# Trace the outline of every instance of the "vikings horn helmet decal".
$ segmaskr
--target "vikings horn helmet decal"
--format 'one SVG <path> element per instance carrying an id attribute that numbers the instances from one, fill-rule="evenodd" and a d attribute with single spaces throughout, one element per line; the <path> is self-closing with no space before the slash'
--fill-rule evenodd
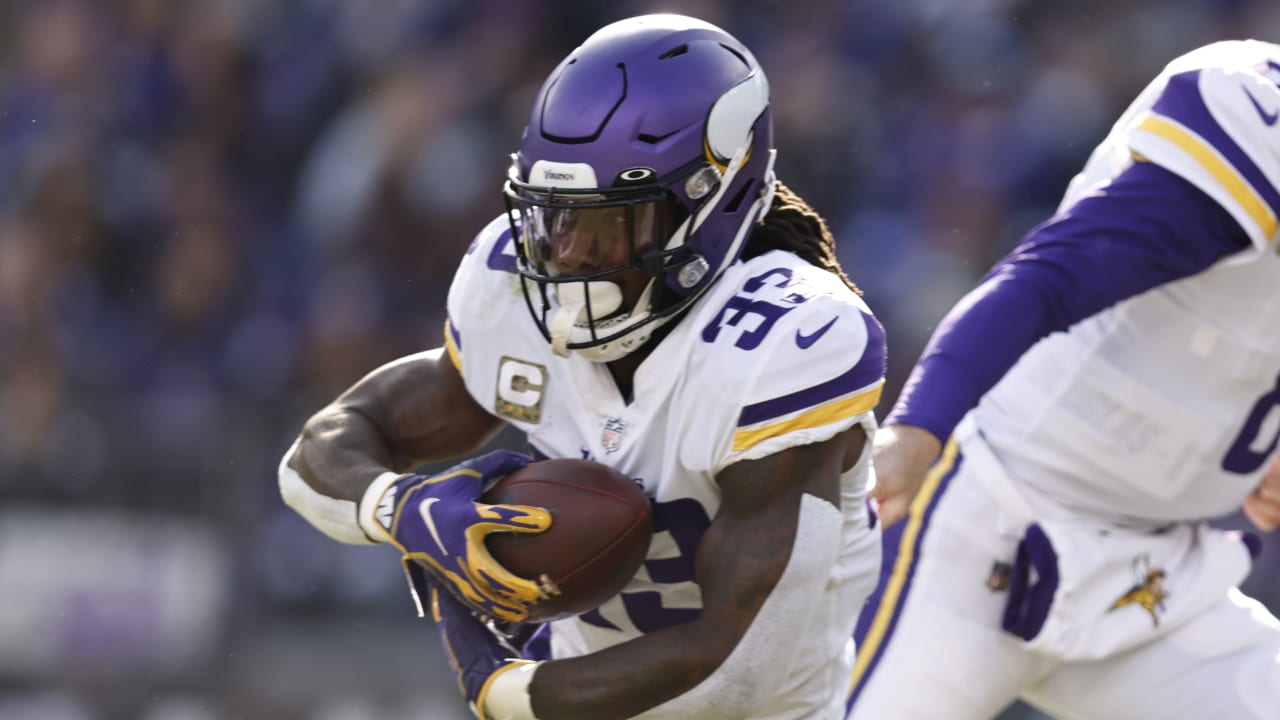
<path id="1" fill-rule="evenodd" d="M 767 212 L 774 190 L 774 154 L 767 78 L 750 52 L 738 40 L 711 24 L 679 15 L 649 15 L 613 23 L 592 35 L 551 73 L 537 96 L 519 151 L 515 154 L 504 190 L 517 248 L 518 271 L 532 317 L 559 355 L 575 350 L 591 361 L 610 362 L 642 346 L 656 329 L 682 312 L 738 258 L 751 227 Z M 620 272 L 635 269 L 647 275 L 647 285 L 633 307 L 627 307 L 616 279 Z M 573 253 L 590 261 L 570 264 L 563 259 Z"/>

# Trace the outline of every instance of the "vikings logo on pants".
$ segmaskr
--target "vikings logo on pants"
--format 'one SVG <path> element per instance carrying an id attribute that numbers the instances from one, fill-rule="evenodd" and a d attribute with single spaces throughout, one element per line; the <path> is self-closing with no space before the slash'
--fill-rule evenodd
<path id="1" fill-rule="evenodd" d="M 1165 573 L 1162 569 L 1150 568 L 1149 557 L 1144 555 L 1134 560 L 1134 570 L 1139 582 L 1113 603 L 1107 611 L 1110 612 L 1132 604 L 1137 604 L 1150 614 L 1153 622 L 1153 627 L 1159 627 L 1159 617 L 1156 610 L 1164 611 L 1163 601 L 1169 595 L 1162 585 Z"/>

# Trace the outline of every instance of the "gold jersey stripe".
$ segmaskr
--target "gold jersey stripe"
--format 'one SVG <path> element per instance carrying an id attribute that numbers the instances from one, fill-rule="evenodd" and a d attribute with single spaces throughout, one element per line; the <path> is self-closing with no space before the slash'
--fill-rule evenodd
<path id="1" fill-rule="evenodd" d="M 1165 117 L 1148 114 L 1136 127 L 1141 130 L 1147 131 L 1172 143 L 1184 151 L 1197 162 L 1236 200 L 1259 227 L 1268 239 L 1274 238 L 1277 230 L 1277 220 L 1276 215 L 1254 188 L 1204 140 L 1187 128 Z"/>
<path id="2" fill-rule="evenodd" d="M 751 429 L 740 430 L 734 434 L 733 448 L 735 452 L 745 450 L 767 439 L 802 429 L 818 427 L 871 410 L 879 401 L 885 380 L 881 379 L 875 387 L 854 395 L 817 406 L 799 415 L 787 420 Z"/>
<path id="3" fill-rule="evenodd" d="M 460 375 L 462 374 L 462 366 L 459 351 L 453 340 L 450 325 L 450 321 L 446 319 L 444 327 L 444 337 L 446 350 L 453 365 Z"/>
<path id="4" fill-rule="evenodd" d="M 953 438 L 948 441 L 941 458 L 928 473 L 922 487 L 911 503 L 892 571 L 874 618 L 862 645 L 857 648 L 857 654 L 849 685 L 850 693 L 857 687 L 872 660 L 876 656 L 893 617 L 897 611 L 900 596 L 910 574 L 915 558 L 914 553 L 917 540 L 923 526 L 926 512 L 944 477 L 952 470 L 958 450 L 956 442 Z"/>

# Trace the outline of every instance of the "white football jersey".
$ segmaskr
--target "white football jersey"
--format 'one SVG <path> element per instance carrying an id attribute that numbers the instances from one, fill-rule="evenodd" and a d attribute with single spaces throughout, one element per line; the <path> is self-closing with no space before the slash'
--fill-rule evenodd
<path id="1" fill-rule="evenodd" d="M 482 406 L 527 433 L 532 448 L 548 457 L 588 458 L 612 466 L 638 482 L 653 501 L 655 535 L 642 569 L 621 594 L 595 611 L 551 624 L 553 657 L 579 656 L 697 616 L 701 594 L 694 581 L 694 552 L 720 505 L 716 474 L 733 463 L 828 439 L 859 422 L 871 437 L 885 369 L 883 332 L 868 308 L 838 277 L 779 250 L 731 266 L 646 358 L 634 377 L 634 400 L 628 404 L 620 394 L 605 366 L 574 355 L 557 357 L 532 320 L 519 284 L 509 223 L 501 216 L 479 234 L 460 266 L 449 294 L 446 346 L 471 395 Z M 847 678 L 852 630 L 860 603 L 838 603 L 848 584 L 875 572 L 879 553 L 859 552 L 868 533 L 865 497 L 870 471 L 866 453 L 843 478 L 844 546 L 824 595 L 822 610 L 841 621 L 816 627 L 784 687 L 792 689 L 789 708 L 831 703 L 831 693 L 845 693 L 827 678 Z M 828 697 L 794 697 L 815 689 Z"/>
<path id="2" fill-rule="evenodd" d="M 1139 294 L 1047 338 L 1030 349 L 975 410 L 979 426 L 1014 474 L 1071 508 L 1118 519 L 1165 520 L 1211 517 L 1236 510 L 1275 453 L 1280 432 L 1280 258 L 1277 254 L 1277 215 L 1280 211 L 1280 46 L 1253 41 L 1215 43 L 1173 61 L 1127 110 L 1069 188 L 1059 210 L 1065 210 L 1136 161 L 1154 162 L 1191 182 L 1230 212 L 1251 239 L 1251 246 L 1196 275 Z"/>

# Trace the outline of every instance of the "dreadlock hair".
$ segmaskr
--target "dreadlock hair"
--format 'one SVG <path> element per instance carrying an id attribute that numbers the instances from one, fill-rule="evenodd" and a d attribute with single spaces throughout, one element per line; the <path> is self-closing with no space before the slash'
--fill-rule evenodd
<path id="1" fill-rule="evenodd" d="M 792 252 L 811 264 L 836 274 L 853 292 L 861 295 L 861 291 L 842 269 L 835 253 L 835 240 L 821 215 L 789 187 L 778 181 L 770 209 L 752 231 L 743 250 L 742 259 L 746 260 L 774 249 Z"/>

